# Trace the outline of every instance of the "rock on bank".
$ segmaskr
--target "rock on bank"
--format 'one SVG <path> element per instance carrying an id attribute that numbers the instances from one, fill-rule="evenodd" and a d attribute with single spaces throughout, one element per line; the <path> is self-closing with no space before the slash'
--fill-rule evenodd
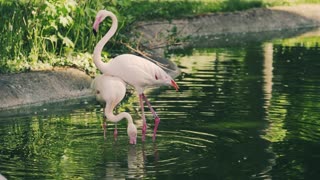
<path id="1" fill-rule="evenodd" d="M 87 97 L 92 96 L 90 87 L 91 83 L 91 78 L 83 72 L 76 69 L 69 68 L 67 69 L 56 69 L 52 71 L 41 71 L 24 73 L 12 74 L 6 74 L 0 75 L 0 110 L 3 109 L 19 107 L 19 106 L 33 104 L 38 104 L 50 102 L 54 102 L 83 97 Z"/>

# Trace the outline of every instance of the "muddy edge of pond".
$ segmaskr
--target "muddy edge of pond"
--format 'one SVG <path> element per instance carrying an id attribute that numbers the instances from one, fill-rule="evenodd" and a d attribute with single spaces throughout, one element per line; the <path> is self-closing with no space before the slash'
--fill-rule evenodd
<path id="1" fill-rule="evenodd" d="M 166 21 L 160 21 L 140 22 L 135 25 L 136 32 L 136 41 L 139 40 L 146 47 L 157 50 L 157 48 L 166 46 L 170 41 L 167 37 L 173 34 L 175 39 L 182 39 L 186 37 L 197 38 L 207 36 L 211 36 L 240 33 L 253 33 L 270 31 L 274 31 L 312 27 L 316 27 L 320 25 L 320 5 L 312 4 L 304 4 L 301 5 L 286 7 L 285 6 L 268 8 L 255 8 L 244 11 L 221 13 L 216 13 L 203 15 L 185 19 Z"/>
<path id="2" fill-rule="evenodd" d="M 166 45 L 168 36 L 173 28 L 177 28 L 175 38 L 181 38 L 189 36 L 194 37 L 198 37 L 212 35 L 249 32 L 255 32 L 268 31 L 306 27 L 320 26 L 320 5 L 312 5 L 302 5 L 290 7 L 282 7 L 251 9 L 246 11 L 227 13 L 219 13 L 204 15 L 186 19 L 179 20 L 165 21 L 141 22 L 136 24 L 135 33 L 138 32 L 139 36 L 139 40 L 151 49 L 160 46 Z M 94 96 L 90 87 L 92 79 L 87 75 L 79 70 L 68 68 L 70 69 L 57 69 L 50 71 L 42 71 L 25 73 L 0 75 L 0 110 L 11 109 L 33 104 L 37 105 L 50 102 L 54 102 L 73 99 Z"/>

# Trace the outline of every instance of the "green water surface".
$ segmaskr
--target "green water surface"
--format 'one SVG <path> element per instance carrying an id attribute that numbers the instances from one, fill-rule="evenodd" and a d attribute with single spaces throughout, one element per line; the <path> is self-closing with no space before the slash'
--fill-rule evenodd
<path id="1" fill-rule="evenodd" d="M 305 34 L 301 36 L 282 39 L 274 39 L 253 43 L 245 43 L 241 45 L 191 47 L 182 51 L 173 51 L 169 53 L 170 59 L 178 64 L 182 72 L 177 81 L 181 89 L 178 93 L 171 88 L 163 87 L 149 91 L 147 95 L 161 118 L 156 142 L 152 143 L 153 118 L 147 110 L 148 133 L 146 143 L 141 143 L 141 125 L 136 94 L 129 93 L 117 112 L 126 111 L 132 114 L 138 126 L 139 135 L 137 145 L 129 145 L 126 133 L 126 122 L 119 122 L 118 127 L 119 136 L 117 142 L 113 138 L 114 124 L 109 123 L 107 129 L 107 139 L 104 140 L 101 126 L 102 116 L 102 108 L 94 101 L 80 101 L 76 105 L 64 104 L 35 108 L 32 112 L 16 115 L 1 115 L 0 120 L 0 173 L 8 179 L 166 179 L 317 179 L 320 175 L 320 50 L 319 45 L 320 39 L 317 34 Z"/>

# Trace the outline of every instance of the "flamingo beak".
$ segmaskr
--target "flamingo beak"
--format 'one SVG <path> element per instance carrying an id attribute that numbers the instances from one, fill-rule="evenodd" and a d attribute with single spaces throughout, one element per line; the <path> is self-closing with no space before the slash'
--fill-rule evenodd
<path id="1" fill-rule="evenodd" d="M 171 86 L 173 86 L 176 90 L 177 92 L 179 90 L 179 86 L 177 84 L 174 80 L 171 80 Z"/>
<path id="2" fill-rule="evenodd" d="M 99 22 L 97 20 L 94 22 L 93 29 L 93 33 L 96 37 L 97 35 L 97 34 L 99 27 Z"/>
<path id="3" fill-rule="evenodd" d="M 96 37 L 99 27 L 100 22 L 101 24 L 101 17 L 100 17 L 96 18 L 96 19 L 93 25 L 93 32 Z"/>

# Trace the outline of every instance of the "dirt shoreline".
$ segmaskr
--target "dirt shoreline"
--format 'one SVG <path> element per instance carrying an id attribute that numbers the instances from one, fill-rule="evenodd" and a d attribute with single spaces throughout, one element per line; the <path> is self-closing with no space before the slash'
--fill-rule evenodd
<path id="1" fill-rule="evenodd" d="M 79 70 L 71 68 L 67 68 L 61 69 L 62 68 L 48 71 L 41 71 L 24 73 L 10 74 L 4 74 L 0 75 L 0 110 L 17 108 L 19 107 L 33 104 L 34 105 L 40 105 L 44 103 L 48 103 L 61 101 L 79 98 L 83 98 L 93 96 L 92 90 L 90 88 L 91 82 L 91 78 L 83 72 Z"/>
<path id="2" fill-rule="evenodd" d="M 205 15 L 181 20 L 145 22 L 136 23 L 133 34 L 141 34 L 137 37 L 143 45 L 151 49 L 155 49 L 160 46 L 166 46 L 168 43 L 168 36 L 172 35 L 172 30 L 177 29 L 173 38 L 182 38 L 186 37 L 199 38 L 206 36 L 219 35 L 223 34 L 228 36 L 236 33 L 258 33 L 264 31 L 269 31 L 289 29 L 294 29 L 306 27 L 316 27 L 320 26 L 320 5 L 302 5 L 290 7 L 281 7 L 250 9 L 245 11 L 228 13 L 218 13 Z M 0 75 L 0 111 L 8 109 L 12 109 L 32 105 L 40 105 L 45 103 L 54 102 L 87 97 L 94 97 L 90 86 L 92 79 L 87 75 L 79 70 L 69 68 L 67 69 L 58 69 L 50 71 L 43 71 L 26 73 L 10 74 L 4 74 Z"/>
<path id="3" fill-rule="evenodd" d="M 136 40 L 140 40 L 143 45 L 151 49 L 156 49 L 159 47 L 167 46 L 173 40 L 166 37 L 183 39 L 187 37 L 192 38 L 200 38 L 206 36 L 233 34 L 242 33 L 253 33 L 270 31 L 274 31 L 303 28 L 320 26 L 320 5 L 312 4 L 304 4 L 304 5 L 276 7 L 268 8 L 255 8 L 244 11 L 209 14 L 186 19 L 167 21 L 163 21 L 141 22 L 136 24 L 135 30 Z"/>

